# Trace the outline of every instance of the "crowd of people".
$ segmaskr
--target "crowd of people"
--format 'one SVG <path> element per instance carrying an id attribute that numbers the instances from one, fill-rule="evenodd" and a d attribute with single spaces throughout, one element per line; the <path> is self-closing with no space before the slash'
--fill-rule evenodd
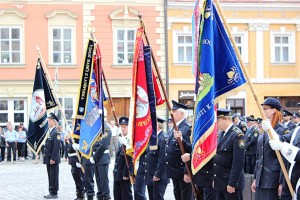
<path id="1" fill-rule="evenodd" d="M 129 119 L 125 116 L 120 117 L 118 122 L 121 127 L 116 127 L 114 119 L 105 123 L 105 128 L 100 139 L 93 145 L 92 156 L 88 159 L 78 154 L 79 147 L 78 140 L 71 138 L 69 134 L 65 134 L 60 129 L 57 117 L 52 113 L 48 116 L 48 121 L 50 132 L 45 143 L 43 163 L 47 166 L 49 189 L 49 194 L 44 196 L 45 199 L 58 199 L 59 181 L 59 164 L 61 158 L 67 158 L 71 167 L 71 171 L 76 187 L 76 200 L 91 200 L 95 198 L 99 200 L 108 200 L 112 198 L 119 200 L 128 200 L 132 199 L 139 200 L 163 200 L 167 185 L 172 182 L 173 186 L 174 199 L 181 200 L 201 199 L 206 200 L 221 200 L 244 199 L 243 194 L 245 187 L 245 174 L 253 174 L 253 180 L 251 188 L 256 200 L 300 199 L 300 163 L 300 117 L 299 112 L 293 113 L 287 110 L 281 111 L 281 103 L 276 98 L 267 98 L 261 105 L 266 119 L 256 118 L 252 115 L 243 117 L 236 113 L 232 115 L 231 110 L 219 108 L 216 113 L 218 133 L 216 154 L 194 175 L 189 176 L 188 169 L 191 165 L 192 146 L 191 142 L 192 124 L 188 117 L 188 107 L 172 100 L 172 108 L 173 118 L 177 128 L 173 127 L 172 119 L 167 119 L 168 125 L 166 133 L 163 119 L 157 116 L 157 149 L 146 149 L 139 159 L 136 175 L 133 173 L 132 158 L 124 152 L 127 144 L 128 124 Z M 18 149 L 20 161 L 25 159 L 25 152 L 26 132 L 22 126 L 18 127 L 17 131 L 13 130 L 11 123 L 7 123 L 7 132 L 1 131 L 1 157 L 4 158 L 2 148 L 3 140 L 7 149 L 7 161 L 16 160 L 16 149 Z M 289 173 L 289 181 L 285 180 L 279 161 L 274 150 L 280 151 L 284 159 L 284 163 Z M 113 155 L 115 159 L 113 173 L 113 192 L 109 187 L 109 166 Z M 288 184 L 290 180 L 294 193 L 289 192 Z M 186 153 L 182 155 L 182 150 L 179 143 L 180 140 Z M 13 152 L 13 159 L 10 153 Z M 93 185 L 97 185 L 96 190 Z"/>

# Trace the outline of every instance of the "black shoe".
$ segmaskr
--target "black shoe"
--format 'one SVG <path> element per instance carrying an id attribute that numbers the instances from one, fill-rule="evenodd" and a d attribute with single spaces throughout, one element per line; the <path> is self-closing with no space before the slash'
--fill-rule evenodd
<path id="1" fill-rule="evenodd" d="M 43 197 L 46 199 L 57 199 L 58 197 L 58 195 L 54 195 L 50 194 Z"/>

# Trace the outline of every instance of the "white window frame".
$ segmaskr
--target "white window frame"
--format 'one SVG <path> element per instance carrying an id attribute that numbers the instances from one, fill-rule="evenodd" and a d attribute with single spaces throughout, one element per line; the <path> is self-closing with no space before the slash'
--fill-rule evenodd
<path id="1" fill-rule="evenodd" d="M 64 113 L 67 113 L 64 111 L 68 110 L 72 111 L 72 114 L 69 116 L 68 116 L 65 114 L 66 119 L 69 126 L 70 127 L 66 128 L 66 125 L 64 119 L 61 118 L 59 119 L 61 123 L 63 130 L 70 131 L 66 129 L 70 128 L 71 128 L 70 125 L 72 125 L 72 115 L 74 115 L 75 111 L 75 109 L 74 111 L 76 105 L 73 103 L 75 103 L 74 101 L 74 97 L 68 96 L 66 97 L 58 97 L 59 101 L 60 99 L 61 106 L 63 110 Z M 66 108 L 66 99 L 71 99 L 72 103 L 72 108 Z M 58 111 L 56 111 L 56 114 L 58 114 Z"/>
<path id="2" fill-rule="evenodd" d="M 50 57 L 50 64 L 53 65 L 59 66 L 62 65 L 74 65 L 76 61 L 75 56 L 76 58 L 75 49 L 75 44 L 76 46 L 75 39 L 76 38 L 75 31 L 75 27 L 71 26 L 50 26 L 49 33 L 50 53 L 49 51 Z M 71 44 L 71 58 L 69 58 L 69 62 L 66 62 L 66 58 L 63 57 L 64 53 L 64 51 L 65 50 L 61 49 L 61 62 L 59 63 L 54 63 L 54 59 L 53 54 L 54 54 L 53 45 L 54 40 L 53 37 L 53 32 L 55 29 L 59 29 L 63 32 L 64 29 L 70 29 L 71 31 L 71 40 L 70 38 Z M 64 40 L 61 40 L 62 44 Z M 60 36 L 63 37 L 63 35 Z M 61 46 L 62 48 L 64 47 L 62 46 Z"/>
<path id="3" fill-rule="evenodd" d="M 241 37 L 241 43 L 240 45 L 236 44 L 239 48 L 239 46 L 241 47 L 241 51 L 240 53 L 244 63 L 248 63 L 249 62 L 248 49 L 248 32 L 244 32 L 238 31 L 237 33 L 233 33 L 233 38 L 236 37 Z"/>
<path id="4" fill-rule="evenodd" d="M 124 62 L 124 61 L 128 61 L 128 56 L 127 41 L 127 35 L 128 31 L 134 31 L 134 36 L 133 45 L 134 47 L 132 48 L 135 48 L 136 28 L 132 27 L 114 27 L 113 31 L 114 35 L 114 48 L 113 63 L 115 65 L 131 65 L 134 63 Z M 118 50 L 118 31 L 120 30 L 125 31 L 124 42 L 124 58 L 123 62 L 121 63 L 119 63 Z M 133 55 L 134 57 L 134 53 L 135 49 L 133 51 Z"/>
<path id="5" fill-rule="evenodd" d="M 24 58 L 23 60 L 24 54 L 24 49 L 23 32 L 23 28 L 22 26 L 14 25 L 10 25 L 12 26 L 5 25 L 7 26 L 0 26 L 0 29 L 8 28 L 9 30 L 9 62 L 2 62 L 2 52 L 3 54 L 1 47 L 0 50 L 0 64 L 11 65 L 19 65 L 24 63 Z M 19 29 L 20 33 L 19 32 L 20 36 L 19 40 L 20 42 L 20 47 L 19 51 L 20 55 L 19 60 L 20 58 L 20 62 L 12 62 L 12 52 L 16 52 L 12 50 L 12 43 L 13 39 L 11 37 L 11 29 Z M 0 36 L 0 46 L 2 41 L 1 37 Z M 1 36 L 1 32 L 0 34 Z M 7 52 L 6 50 L 5 52 Z"/>
<path id="6" fill-rule="evenodd" d="M 25 114 L 24 115 L 24 122 L 25 126 L 29 126 L 28 125 L 28 120 L 27 116 L 28 116 L 27 110 L 28 112 L 27 98 L 0 98 L 0 101 L 7 101 L 8 109 L 6 111 L 2 111 L 1 109 L 0 113 L 7 113 L 8 115 L 8 121 L 12 122 L 14 126 L 13 128 L 15 128 L 15 126 L 19 125 L 20 122 L 15 122 L 14 119 L 14 114 L 19 113 Z M 17 101 L 15 100 L 20 100 L 24 101 L 24 110 L 14 110 L 14 101 Z M 2 123 L 0 123 L 0 126 L 4 127 L 6 126 L 6 122 Z M 29 127 L 25 127 L 27 128 Z"/>
<path id="7" fill-rule="evenodd" d="M 295 41 L 295 32 L 293 31 L 273 31 L 269 34 L 271 34 L 271 43 L 270 41 L 271 47 L 271 63 L 278 64 L 284 64 L 295 63 Z M 276 46 L 275 41 L 275 37 L 287 37 L 289 38 L 289 42 L 288 47 L 289 48 L 288 53 L 289 53 L 288 57 L 288 61 L 275 61 L 275 48 Z"/>
<path id="8" fill-rule="evenodd" d="M 192 63 L 193 55 L 193 51 L 192 53 L 192 57 L 191 61 L 186 61 L 186 56 L 185 54 L 184 57 L 184 61 L 179 61 L 178 58 L 178 47 L 181 46 L 187 47 L 190 45 L 183 44 L 179 44 L 178 41 L 178 37 L 181 36 L 185 36 L 183 37 L 190 36 L 192 37 L 192 33 L 190 32 L 173 32 L 173 63 L 186 64 L 186 63 L 190 64 Z M 185 49 L 185 53 L 186 55 L 186 47 Z M 192 42 L 190 46 L 192 47 Z"/>

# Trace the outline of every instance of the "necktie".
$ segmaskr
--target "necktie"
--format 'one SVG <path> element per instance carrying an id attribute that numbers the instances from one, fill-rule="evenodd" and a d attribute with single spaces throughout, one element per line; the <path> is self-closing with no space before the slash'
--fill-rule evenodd
<path id="1" fill-rule="evenodd" d="M 225 131 L 222 131 L 219 138 L 219 142 L 222 140 L 225 134 Z"/>

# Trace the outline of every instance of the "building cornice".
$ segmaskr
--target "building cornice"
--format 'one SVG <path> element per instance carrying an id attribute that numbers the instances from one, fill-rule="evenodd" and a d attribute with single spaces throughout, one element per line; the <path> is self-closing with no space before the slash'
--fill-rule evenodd
<path id="1" fill-rule="evenodd" d="M 68 15 L 73 18 L 77 19 L 79 15 L 69 10 L 65 9 L 60 9 L 62 10 L 55 10 L 51 12 L 46 13 L 45 15 L 47 18 L 51 18 L 55 16 L 56 15 L 60 14 L 64 14 Z"/>
<path id="2" fill-rule="evenodd" d="M 26 18 L 27 17 L 27 13 L 19 11 L 18 9 L 12 8 L 9 8 L 5 9 L 1 9 L 0 12 L 0 16 L 8 13 L 16 14 L 18 16 L 22 18 Z"/>

